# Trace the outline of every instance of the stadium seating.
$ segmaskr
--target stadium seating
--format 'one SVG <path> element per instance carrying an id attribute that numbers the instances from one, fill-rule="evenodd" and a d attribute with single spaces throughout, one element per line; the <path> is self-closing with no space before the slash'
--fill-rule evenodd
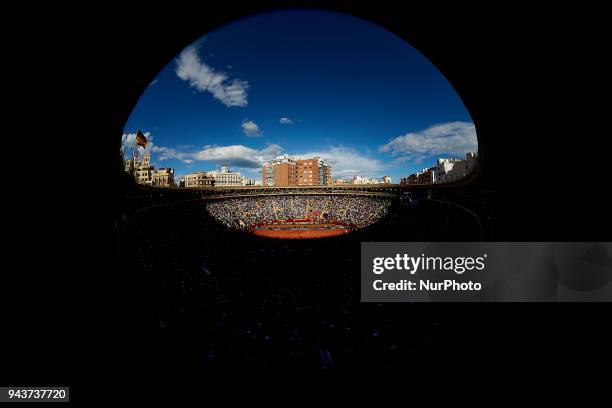
<path id="1" fill-rule="evenodd" d="M 329 222 L 338 222 L 356 228 L 361 228 L 376 222 L 386 215 L 388 208 L 391 204 L 391 200 L 373 197 L 326 195 L 287 195 L 287 196 L 235 198 L 211 201 L 206 204 L 206 208 L 213 217 L 229 227 L 245 229 L 249 229 L 258 224 L 282 220 L 294 220 L 305 219 Z"/>
<path id="2" fill-rule="evenodd" d="M 178 370 L 185 368 L 201 370 L 212 367 L 239 368 L 283 367 L 324 369 L 331 366 L 349 368 L 371 363 L 398 367 L 417 358 L 410 348 L 431 337 L 431 333 L 440 329 L 432 324 L 432 318 L 406 312 L 419 306 L 402 307 L 392 304 L 361 304 L 359 290 L 359 243 L 363 241 L 466 241 L 486 239 L 492 223 L 487 212 L 489 195 L 484 192 L 466 190 L 459 194 L 439 193 L 432 198 L 413 194 L 408 204 L 368 197 L 303 197 L 297 200 L 293 197 L 257 198 L 233 198 L 214 201 L 199 199 L 185 200 L 183 196 L 164 202 L 158 196 L 152 206 L 132 210 L 119 234 L 122 273 L 133 292 L 131 298 L 138 313 L 132 320 L 146 328 L 142 346 L 143 359 L 161 370 L 160 360 L 168 363 L 163 369 Z M 225 206 L 234 215 L 239 207 L 273 202 L 283 209 L 282 216 L 300 216 L 306 201 L 319 212 L 325 208 L 338 218 L 338 206 L 356 205 L 349 213 L 351 222 L 364 226 L 351 233 L 331 238 L 301 240 L 275 240 L 254 235 L 232 224 L 232 218 L 210 215 Z M 167 345 L 169 333 L 181 340 L 180 347 Z M 372 208 L 377 209 L 376 216 L 368 218 Z M 268 210 L 262 210 L 259 215 L 271 214 Z M 474 215 L 462 208 L 473 209 Z M 443 326 L 444 320 L 435 320 Z"/>

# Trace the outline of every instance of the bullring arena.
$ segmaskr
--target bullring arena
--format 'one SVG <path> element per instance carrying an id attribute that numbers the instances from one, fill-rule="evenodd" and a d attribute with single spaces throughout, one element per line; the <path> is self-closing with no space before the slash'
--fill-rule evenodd
<path id="1" fill-rule="evenodd" d="M 249 197 L 222 198 L 211 200 L 206 203 L 206 210 L 217 220 L 229 228 L 247 231 L 262 237 L 288 239 L 321 238 L 346 234 L 374 223 L 386 216 L 392 201 L 386 197 L 331 194 L 318 194 L 303 190 L 298 194 L 271 194 Z"/>

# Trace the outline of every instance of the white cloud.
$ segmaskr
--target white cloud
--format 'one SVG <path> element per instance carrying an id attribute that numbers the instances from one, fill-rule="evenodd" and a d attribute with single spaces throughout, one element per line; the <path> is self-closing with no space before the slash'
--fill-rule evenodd
<path id="1" fill-rule="evenodd" d="M 248 82 L 240 79 L 229 79 L 228 75 L 222 71 L 218 71 L 211 67 L 201 60 L 197 52 L 197 47 L 192 45 L 183 50 L 177 60 L 176 73 L 179 78 L 183 80 L 188 81 L 190 86 L 201 92 L 209 92 L 217 99 L 227 106 L 234 106 L 245 107 L 248 103 L 247 98 Z"/>
<path id="2" fill-rule="evenodd" d="M 477 152 L 477 138 L 474 124 L 467 122 L 450 122 L 432 126 L 417 132 L 413 132 L 393 139 L 386 144 L 379 146 L 379 152 L 389 152 L 393 155 L 400 154 L 406 156 L 395 160 L 411 160 L 418 163 L 426 156 L 444 154 L 463 155 L 470 151 Z"/>
<path id="3" fill-rule="evenodd" d="M 279 124 L 293 124 L 293 121 L 289 118 L 285 117 L 281 117 L 279 122 L 281 123 Z"/>
<path id="4" fill-rule="evenodd" d="M 213 147 L 207 148 L 193 154 L 194 160 L 213 162 L 219 164 L 225 164 L 232 166 L 247 168 L 259 168 L 264 161 L 271 159 L 282 153 L 282 149 L 279 145 L 271 144 L 265 148 L 260 150 L 253 149 L 243 145 L 237 145 Z"/>
<path id="5" fill-rule="evenodd" d="M 151 147 L 151 152 L 156 154 L 157 160 L 162 161 L 170 159 L 176 159 L 188 164 L 193 163 L 192 153 L 178 151 L 174 148 L 163 147 L 155 145 Z"/>
<path id="6" fill-rule="evenodd" d="M 368 157 L 362 154 L 354 148 L 343 146 L 333 146 L 326 150 L 312 151 L 294 156 L 306 159 L 314 157 L 319 157 L 329 162 L 332 166 L 332 178 L 351 177 L 355 175 L 381 177 L 382 173 L 388 166 L 384 163 L 377 159 Z"/>
<path id="7" fill-rule="evenodd" d="M 263 149 L 258 150 L 242 145 L 220 146 L 205 146 L 202 150 L 196 151 L 179 151 L 174 148 L 155 146 L 152 147 L 151 152 L 155 154 L 157 160 L 162 161 L 170 159 L 180 160 L 185 163 L 190 164 L 197 161 L 214 163 L 216 165 L 226 165 L 236 167 L 256 169 L 260 167 L 264 161 L 268 160 L 282 153 L 282 148 L 276 144 L 271 144 Z"/>
<path id="8" fill-rule="evenodd" d="M 246 121 L 241 124 L 244 134 L 248 137 L 258 137 L 262 135 L 263 134 L 256 123 L 252 121 Z"/>

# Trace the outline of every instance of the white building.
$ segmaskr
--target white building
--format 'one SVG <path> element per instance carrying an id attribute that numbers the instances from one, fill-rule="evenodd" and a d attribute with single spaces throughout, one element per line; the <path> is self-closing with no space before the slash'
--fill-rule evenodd
<path id="1" fill-rule="evenodd" d="M 362 177 L 357 175 L 355 176 L 354 176 L 351 182 L 351 184 L 363 185 L 370 184 L 379 184 L 380 182 L 379 180 L 372 178 Z"/>
<path id="2" fill-rule="evenodd" d="M 157 170 L 150 164 L 151 160 L 151 154 L 146 152 L 142 158 L 136 157 L 125 161 L 125 171 L 131 174 L 133 174 L 136 180 L 140 184 L 149 185 L 159 187 L 174 187 L 174 168 L 161 168 Z"/>
<path id="3" fill-rule="evenodd" d="M 148 185 L 152 185 L 153 180 L 154 168 L 151 166 L 138 166 L 135 171 L 135 175 L 136 181 L 140 184 Z"/>
<path id="4" fill-rule="evenodd" d="M 150 153 L 145 153 L 142 159 L 141 159 L 137 156 L 125 161 L 125 171 L 127 172 L 131 172 L 134 167 L 149 167 L 150 165 L 150 160 L 151 158 Z"/>
<path id="5" fill-rule="evenodd" d="M 460 180 L 468 175 L 474 168 L 476 164 L 477 158 L 476 154 L 472 152 L 468 152 L 465 157 L 465 159 L 457 159 L 439 158 L 437 164 L 433 171 L 433 183 L 446 183 Z"/>
<path id="6" fill-rule="evenodd" d="M 220 171 L 210 171 L 206 173 L 208 177 L 212 177 L 214 180 L 214 185 L 223 187 L 226 186 L 242 186 L 242 175 L 238 172 L 231 172 L 227 166 L 223 166 Z"/>
<path id="7" fill-rule="evenodd" d="M 186 174 L 184 178 L 184 188 L 206 188 L 214 186 L 214 178 L 210 177 L 204 172 L 196 172 L 194 173 Z"/>
<path id="8" fill-rule="evenodd" d="M 261 185 L 261 181 L 255 179 L 243 177 L 242 175 L 241 180 L 241 185 L 244 186 L 256 186 Z"/>
<path id="9" fill-rule="evenodd" d="M 154 167 L 150 165 L 150 153 L 145 153 L 142 159 L 138 157 L 134 157 L 130 159 L 125 162 L 125 171 L 129 173 L 133 174 L 136 180 L 140 184 L 151 185 L 153 181 Z"/>
<path id="10" fill-rule="evenodd" d="M 383 184 L 390 184 L 391 182 L 391 177 L 389 176 L 384 176 L 380 179 L 357 176 L 354 176 L 352 180 L 347 183 L 352 184 L 362 185 Z M 340 183 L 335 183 L 338 184 Z"/>
<path id="11" fill-rule="evenodd" d="M 160 168 L 154 171 L 152 175 L 152 185 L 159 187 L 175 187 L 174 176 L 174 168 Z"/>

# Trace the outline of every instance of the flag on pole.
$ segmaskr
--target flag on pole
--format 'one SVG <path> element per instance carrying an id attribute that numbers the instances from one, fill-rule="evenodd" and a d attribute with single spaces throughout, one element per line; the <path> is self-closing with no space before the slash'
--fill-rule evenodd
<path id="1" fill-rule="evenodd" d="M 136 144 L 145 148 L 148 142 L 148 141 L 146 137 L 140 130 L 137 131 L 136 140 Z"/>

